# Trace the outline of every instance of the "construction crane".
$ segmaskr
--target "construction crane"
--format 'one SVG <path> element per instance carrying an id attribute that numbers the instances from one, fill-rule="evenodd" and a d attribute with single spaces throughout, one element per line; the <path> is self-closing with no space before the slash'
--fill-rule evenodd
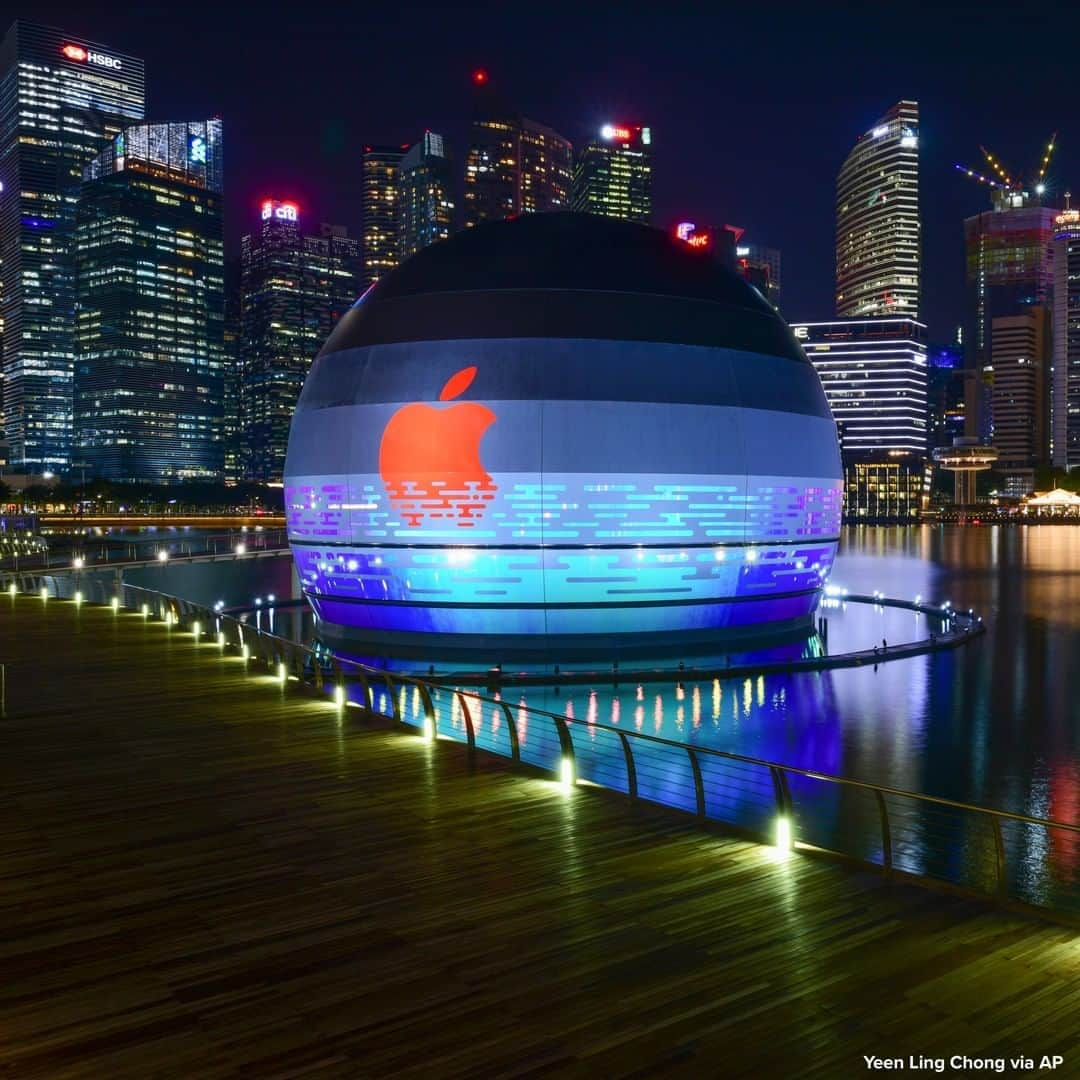
<path id="1" fill-rule="evenodd" d="M 961 164 L 954 164 L 955 168 L 978 182 L 999 190 L 1008 195 L 1027 195 L 1022 174 L 1014 175 L 1007 171 L 1000 159 L 984 146 L 980 145 L 980 149 L 996 179 Z M 1034 170 L 1035 194 L 1042 195 L 1045 191 L 1045 178 L 1056 145 L 1057 131 L 1048 140 L 1037 169 Z"/>

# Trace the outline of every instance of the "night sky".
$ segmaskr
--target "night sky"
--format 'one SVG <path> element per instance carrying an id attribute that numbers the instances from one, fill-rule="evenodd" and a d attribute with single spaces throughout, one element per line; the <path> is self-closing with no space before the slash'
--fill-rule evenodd
<path id="1" fill-rule="evenodd" d="M 257 217 L 257 201 L 264 195 L 298 198 L 307 225 L 323 220 L 343 223 L 360 236 L 360 152 L 363 142 L 412 143 L 426 127 L 447 134 L 461 160 L 470 112 L 470 70 L 484 66 L 498 90 L 528 115 L 579 143 L 607 120 L 651 125 L 655 152 L 655 224 L 668 225 L 683 218 L 740 224 L 750 239 L 782 249 L 784 313 L 791 320 L 833 316 L 834 175 L 856 136 L 901 96 L 920 101 L 924 238 L 923 309 L 933 340 L 949 339 L 962 313 L 963 265 L 962 218 L 989 205 L 988 191 L 952 170 L 954 161 L 981 168 L 980 142 L 1016 171 L 1032 170 L 1051 131 L 1061 131 L 1047 196 L 1055 206 L 1072 181 L 1080 185 L 1080 119 L 1075 118 L 1076 82 L 1075 22 L 1066 6 L 971 6 L 755 4 L 738 14 L 727 3 L 710 15 L 679 4 L 617 6 L 580 4 L 419 5 L 404 3 L 245 5 L 222 0 L 219 4 L 16 4 L 10 15 L 45 22 L 146 59 L 150 120 L 193 119 L 218 114 L 225 120 L 229 252 Z"/>

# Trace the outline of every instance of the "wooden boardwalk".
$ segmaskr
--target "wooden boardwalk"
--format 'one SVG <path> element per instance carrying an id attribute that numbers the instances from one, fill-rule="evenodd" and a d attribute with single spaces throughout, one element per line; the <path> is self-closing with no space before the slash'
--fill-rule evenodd
<path id="1" fill-rule="evenodd" d="M 1080 1075 L 1080 939 L 1077 932 L 797 855 L 779 862 L 769 850 L 699 829 L 692 820 L 581 788 L 571 793 L 485 757 L 471 774 L 463 748 L 383 730 L 262 675 L 244 675 L 242 660 L 137 615 L 51 600 L 0 597 L 0 661 L 7 666 L 7 715 L 0 725 L 0 1077 L 485 1077 L 503 1075 L 755 1077 L 850 1077 L 867 1073 L 862 1056 L 1063 1054 L 1057 1077 Z"/>

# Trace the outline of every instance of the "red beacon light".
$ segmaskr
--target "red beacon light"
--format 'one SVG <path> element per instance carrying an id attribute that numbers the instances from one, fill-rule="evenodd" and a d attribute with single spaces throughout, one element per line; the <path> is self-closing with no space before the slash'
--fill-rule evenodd
<path id="1" fill-rule="evenodd" d="M 473 70 L 472 77 L 473 84 L 477 86 L 482 86 L 488 83 L 489 79 L 487 71 L 481 68 Z"/>

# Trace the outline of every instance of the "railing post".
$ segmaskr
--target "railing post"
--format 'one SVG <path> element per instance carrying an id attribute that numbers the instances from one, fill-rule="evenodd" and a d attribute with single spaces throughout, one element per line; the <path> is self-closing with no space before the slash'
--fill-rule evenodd
<path id="1" fill-rule="evenodd" d="M 627 775 L 628 787 L 628 794 L 631 801 L 636 801 L 638 797 L 638 790 L 636 768 L 630 744 L 630 740 L 624 732 L 620 731 L 618 733 L 623 749 Z"/>
<path id="2" fill-rule="evenodd" d="M 466 697 L 463 693 L 458 692 L 457 695 L 461 707 L 466 729 L 468 747 L 470 754 L 475 754 L 475 731 L 474 726 Z"/>
<path id="3" fill-rule="evenodd" d="M 564 718 L 557 716 L 553 717 L 559 737 L 562 755 L 558 772 L 560 779 L 564 777 L 564 770 L 568 764 L 571 784 L 576 783 L 577 775 L 575 751 L 568 724 Z"/>
<path id="4" fill-rule="evenodd" d="M 361 671 L 357 673 L 361 685 L 363 700 L 363 709 L 369 716 L 374 714 L 374 700 L 370 685 L 366 677 Z"/>
<path id="5" fill-rule="evenodd" d="M 430 691 L 427 685 L 418 681 L 417 686 L 419 690 L 424 711 L 424 723 L 421 728 L 421 732 L 423 733 L 427 724 L 430 724 L 430 734 L 433 741 L 437 738 L 437 717 Z"/>
<path id="6" fill-rule="evenodd" d="M 505 701 L 500 701 L 508 726 L 508 731 L 511 747 L 511 753 L 512 761 L 519 764 L 521 759 L 520 754 L 519 736 L 516 725 L 516 720 L 510 707 Z"/>
<path id="7" fill-rule="evenodd" d="M 706 806 L 702 772 L 694 747 L 687 745 L 687 751 L 692 768 L 696 798 L 697 816 L 704 819 L 706 815 Z"/>
<path id="8" fill-rule="evenodd" d="M 886 874 L 891 874 L 893 863 L 891 833 L 887 809 L 883 794 L 880 790 L 874 789 L 880 817 L 882 840 L 883 866 Z"/>
<path id="9" fill-rule="evenodd" d="M 386 691 L 390 696 L 390 708 L 394 710 L 394 719 L 397 723 L 401 724 L 401 710 L 398 706 L 398 701 L 394 694 L 394 681 L 390 677 L 390 672 L 384 670 L 383 675 L 383 680 L 386 684 Z"/>
<path id="10" fill-rule="evenodd" d="M 1000 818 L 995 814 L 990 814 L 994 836 L 996 864 L 997 890 L 999 899 L 1003 901 L 1008 898 L 1008 884 L 1005 852 Z"/>
<path id="11" fill-rule="evenodd" d="M 789 789 L 786 776 L 781 768 L 771 764 L 769 768 L 773 780 L 778 812 L 781 815 L 789 816 L 791 812 L 791 802 Z"/>

